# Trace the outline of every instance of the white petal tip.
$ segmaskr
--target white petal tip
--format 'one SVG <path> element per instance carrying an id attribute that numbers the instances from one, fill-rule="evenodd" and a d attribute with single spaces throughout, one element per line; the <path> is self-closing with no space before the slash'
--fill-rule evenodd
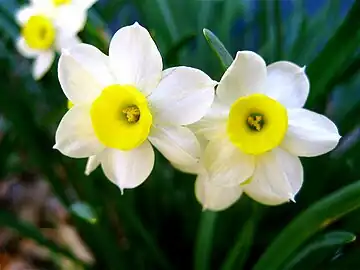
<path id="1" fill-rule="evenodd" d="M 301 71 L 305 73 L 307 66 L 305 64 L 301 69 Z"/>
<path id="2" fill-rule="evenodd" d="M 137 21 L 132 25 L 137 27 L 141 26 L 140 25 Z"/>
<path id="3" fill-rule="evenodd" d="M 58 149 L 58 145 L 56 143 L 52 148 L 57 150 Z"/>
<path id="4" fill-rule="evenodd" d="M 85 170 L 84 174 L 87 176 L 91 175 L 90 174 L 90 172 L 86 170 Z"/>
<path id="5" fill-rule="evenodd" d="M 124 189 L 122 188 L 120 188 L 121 195 L 124 195 Z"/>
<path id="6" fill-rule="evenodd" d="M 294 194 L 290 193 L 289 194 L 289 200 L 294 203 L 296 203 Z"/>

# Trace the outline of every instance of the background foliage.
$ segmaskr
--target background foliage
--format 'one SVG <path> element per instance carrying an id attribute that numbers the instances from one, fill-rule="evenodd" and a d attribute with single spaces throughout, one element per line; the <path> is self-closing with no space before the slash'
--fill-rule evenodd
<path id="1" fill-rule="evenodd" d="M 0 142 L 0 266 L 7 264 L 19 251 L 19 246 L 1 235 L 9 229 L 16 232 L 16 240 L 31 239 L 51 252 L 51 256 L 30 263 L 34 269 L 68 269 L 60 259 L 67 258 L 79 269 L 224 269 L 253 269 L 257 270 L 280 269 L 358 269 L 360 265 L 360 245 L 356 238 L 360 231 L 360 171 L 358 167 L 360 163 L 360 98 L 359 55 L 360 33 L 360 1 L 324 0 L 320 1 L 304 0 L 117 0 L 99 1 L 90 11 L 86 27 L 80 35 L 83 41 L 97 46 L 106 53 L 111 35 L 119 28 L 137 21 L 149 29 L 163 56 L 165 67 L 184 65 L 200 68 L 218 81 L 231 57 L 219 49 L 222 42 L 232 56 L 239 50 L 254 50 L 263 56 L 268 63 L 279 60 L 289 60 L 306 67 L 311 83 L 311 93 L 306 107 L 327 115 L 338 125 L 342 139 L 337 149 L 331 153 L 320 157 L 302 160 L 305 171 L 305 184 L 296 198 L 297 202 L 275 207 L 262 206 L 245 197 L 228 210 L 218 213 L 203 211 L 194 196 L 194 177 L 175 170 L 161 155 L 157 153 L 155 168 L 149 180 L 137 189 L 127 191 L 121 196 L 119 190 L 104 177 L 100 168 L 88 177 L 84 176 L 85 161 L 70 159 L 53 150 L 55 128 L 66 110 L 66 100 L 57 81 L 56 64 L 42 81 L 35 82 L 30 75 L 30 62 L 19 55 L 13 47 L 20 30 L 13 19 L 15 10 L 26 1 L 0 0 Z M 30 202 L 34 202 L 40 187 L 32 188 L 39 178 L 49 184 L 58 204 L 57 209 L 66 212 L 66 220 L 50 218 L 45 224 L 25 217 L 16 210 L 17 201 L 27 194 Z M 43 228 L 51 228 L 63 232 L 64 226 L 73 228 L 81 238 L 90 255 L 83 255 L 73 242 L 50 237 Z M 202 28 L 210 29 L 215 35 L 206 30 L 207 38 L 215 50 L 211 49 L 203 35 Z M 52 201 L 44 200 L 37 207 L 45 208 Z M 15 179 L 16 185 L 9 189 L 9 183 Z M 18 193 L 26 185 L 26 192 Z"/>

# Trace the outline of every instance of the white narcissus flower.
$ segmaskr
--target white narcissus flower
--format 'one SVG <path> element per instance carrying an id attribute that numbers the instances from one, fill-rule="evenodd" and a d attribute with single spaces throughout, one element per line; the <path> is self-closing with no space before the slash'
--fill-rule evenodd
<path id="1" fill-rule="evenodd" d="M 59 61 L 58 73 L 61 86 L 66 96 L 73 104 L 60 123 L 57 131 L 55 148 L 65 155 L 76 158 L 89 158 L 85 174 L 91 173 L 100 163 L 106 176 L 122 190 L 136 187 L 145 181 L 153 169 L 154 155 L 153 145 L 172 163 L 191 167 L 199 161 L 200 147 L 196 137 L 185 125 L 191 124 L 203 118 L 213 101 L 215 81 L 201 71 L 190 67 L 177 67 L 164 70 L 161 56 L 154 42 L 145 28 L 136 23 L 134 25 L 121 28 L 111 40 L 108 57 L 93 46 L 81 44 L 63 52 Z"/>
<path id="2" fill-rule="evenodd" d="M 35 58 L 32 71 L 34 79 L 41 79 L 46 72 L 50 69 L 55 57 L 55 51 L 61 51 L 61 49 L 73 46 L 81 41 L 77 38 L 77 33 L 82 30 L 86 21 L 87 10 L 96 1 L 92 0 L 32 0 L 29 5 L 25 5 L 17 11 L 15 16 L 17 21 L 21 28 L 21 34 L 16 43 L 17 50 L 25 57 L 30 58 Z"/>
<path id="3" fill-rule="evenodd" d="M 237 53 L 236 58 L 223 76 L 217 88 L 214 104 L 207 115 L 197 123 L 192 126 L 198 135 L 205 136 L 208 140 L 201 163 L 206 170 L 195 171 L 199 174 L 196 184 L 196 196 L 206 209 L 221 210 L 227 208 L 239 198 L 243 192 L 258 202 L 269 205 L 277 205 L 293 199 L 303 184 L 303 169 L 299 157 L 310 157 L 323 154 L 335 148 L 340 138 L 337 128 L 333 122 L 324 116 L 302 108 L 305 103 L 309 93 L 309 82 L 304 69 L 290 62 L 280 61 L 267 66 L 261 56 L 249 51 L 242 51 Z"/>

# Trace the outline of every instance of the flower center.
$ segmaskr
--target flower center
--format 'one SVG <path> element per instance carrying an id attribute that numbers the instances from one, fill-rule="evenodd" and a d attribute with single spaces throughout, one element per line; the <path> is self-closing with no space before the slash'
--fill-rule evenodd
<path id="1" fill-rule="evenodd" d="M 119 149 L 124 151 L 134 149 L 143 143 L 148 137 L 152 123 L 152 115 L 149 109 L 147 100 L 143 94 L 133 86 L 125 85 L 112 85 L 105 88 L 91 106 L 90 114 L 93 127 L 96 135 L 101 142 L 107 147 Z"/>
<path id="2" fill-rule="evenodd" d="M 280 145 L 286 133 L 288 125 L 288 120 L 286 108 L 274 99 L 262 94 L 254 94 L 245 97 L 241 97 L 232 104 L 227 123 L 227 133 L 231 142 L 245 153 L 253 155 L 258 155 L 268 151 Z"/>
<path id="3" fill-rule="evenodd" d="M 55 38 L 55 29 L 53 24 L 50 19 L 44 16 L 40 15 L 36 15 L 31 17 L 22 29 L 22 34 L 28 46 L 33 49 L 43 50 L 47 50 L 53 45 Z"/>
<path id="4" fill-rule="evenodd" d="M 56 6 L 58 6 L 71 3 L 72 0 L 53 0 L 53 4 Z"/>
<path id="5" fill-rule="evenodd" d="M 122 112 L 125 116 L 128 122 L 132 124 L 138 122 L 140 118 L 140 112 L 139 108 L 135 105 L 134 105 L 127 107 L 122 110 Z"/>
<path id="6" fill-rule="evenodd" d="M 264 125 L 264 116 L 262 114 L 256 113 L 252 113 L 248 116 L 247 120 L 247 124 L 251 130 L 256 131 L 261 131 Z"/>

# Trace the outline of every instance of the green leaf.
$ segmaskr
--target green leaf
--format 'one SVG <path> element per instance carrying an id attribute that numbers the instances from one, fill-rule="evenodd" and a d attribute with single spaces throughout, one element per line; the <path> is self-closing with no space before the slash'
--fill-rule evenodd
<path id="1" fill-rule="evenodd" d="M 72 260 L 84 265 L 84 263 L 74 256 L 70 251 L 65 248 L 58 245 L 52 241 L 44 237 L 40 231 L 35 227 L 29 223 L 24 222 L 18 219 L 10 213 L 5 211 L 0 211 L 0 227 L 7 227 L 12 229 L 18 232 L 22 236 L 33 240 L 37 242 L 37 243 L 46 247 L 55 253 L 59 253 L 63 255 Z"/>
<path id="2" fill-rule="evenodd" d="M 169 32 L 173 42 L 179 39 L 179 33 L 176 24 L 174 20 L 174 17 L 171 13 L 171 11 L 168 3 L 167 1 L 169 0 L 156 0 L 162 15 L 168 28 Z"/>
<path id="3" fill-rule="evenodd" d="M 288 263 L 284 269 L 291 269 L 300 262 L 312 253 L 320 249 L 322 249 L 332 247 L 341 246 L 352 242 L 355 241 L 356 237 L 353 233 L 347 232 L 329 232 L 313 242 L 304 247 L 301 251 L 298 251 L 295 257 Z"/>
<path id="4" fill-rule="evenodd" d="M 331 90 L 331 85 L 334 75 L 340 73 L 349 64 L 349 60 L 353 57 L 360 43 L 360 21 L 358 16 L 360 13 L 360 1 L 356 0 L 354 3 L 350 11 L 341 25 L 321 52 L 311 64 L 307 67 L 307 73 L 312 84 L 312 89 L 308 100 L 308 104 L 311 108 L 320 100 L 324 99 L 324 95 Z"/>
<path id="5" fill-rule="evenodd" d="M 273 269 L 271 270 L 283 269 L 282 266 L 295 251 L 314 234 L 333 223 L 344 215 L 360 207 L 360 181 L 358 181 L 337 191 L 329 195 L 311 206 L 292 221 L 280 234 L 268 248 L 255 265 L 254 270 L 264 270 Z"/>
<path id="6" fill-rule="evenodd" d="M 213 233 L 215 228 L 215 224 L 217 213 L 210 211 L 203 211 L 201 215 L 200 221 L 198 229 L 196 242 L 195 245 L 195 261 L 194 270 L 204 270 L 209 269 L 209 264 L 211 256 L 212 247 Z"/>
<path id="7" fill-rule="evenodd" d="M 203 33 L 207 42 L 211 48 L 213 50 L 220 60 L 222 65 L 225 70 L 230 66 L 233 61 L 233 59 L 231 55 L 227 50 L 223 44 L 217 37 L 215 34 L 214 34 L 209 30 L 205 28 L 204 30 L 203 28 Z"/>
<path id="8" fill-rule="evenodd" d="M 248 219 L 239 233 L 235 244 L 228 254 L 224 263 L 221 269 L 223 270 L 242 269 L 245 263 L 253 243 L 254 238 L 259 217 L 259 209 L 257 209 L 257 204 L 253 201 L 249 207 L 253 206 L 252 207 L 252 213 L 250 214 Z"/>

